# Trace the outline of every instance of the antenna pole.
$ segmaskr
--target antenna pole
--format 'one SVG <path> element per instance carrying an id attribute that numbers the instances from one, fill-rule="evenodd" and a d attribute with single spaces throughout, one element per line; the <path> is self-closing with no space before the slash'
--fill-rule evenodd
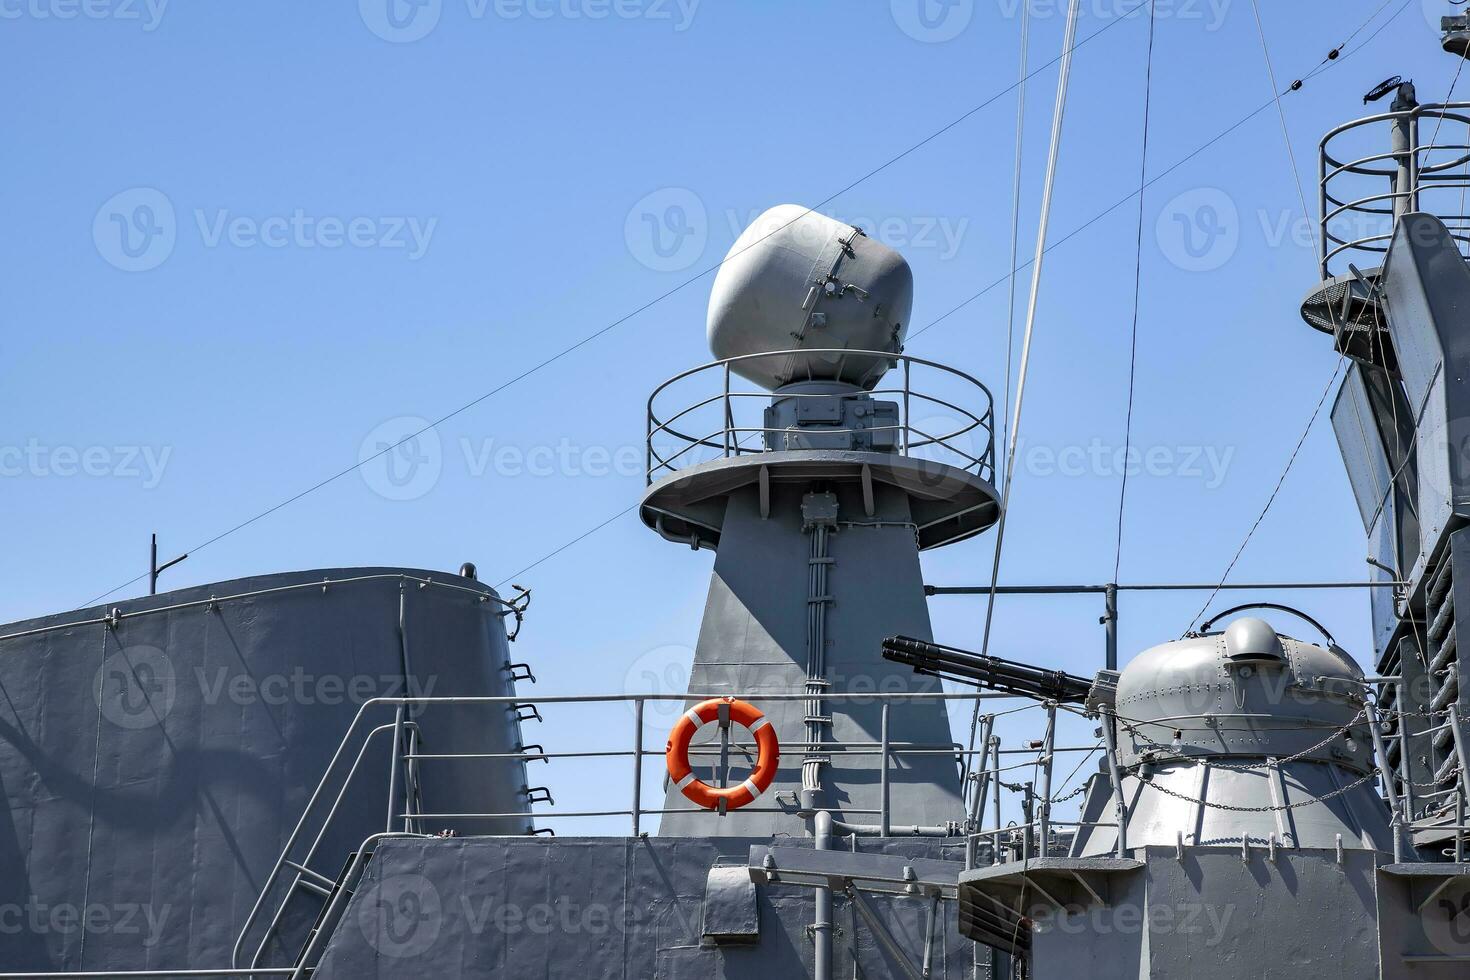
<path id="1" fill-rule="evenodd" d="M 161 573 L 188 558 L 188 553 L 182 554 L 160 565 L 158 561 L 157 535 L 155 531 L 150 538 L 149 583 L 149 595 L 157 595 L 157 580 Z"/>

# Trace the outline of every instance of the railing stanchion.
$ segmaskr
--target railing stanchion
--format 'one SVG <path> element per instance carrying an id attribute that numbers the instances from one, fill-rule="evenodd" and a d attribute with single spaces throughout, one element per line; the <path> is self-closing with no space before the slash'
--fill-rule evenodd
<path id="1" fill-rule="evenodd" d="M 880 835 L 884 837 L 890 836 L 891 823 L 890 804 L 890 783 L 889 779 L 890 759 L 890 702 L 884 699 L 881 708 L 880 736 L 881 740 L 880 760 Z"/>
<path id="2" fill-rule="evenodd" d="M 976 866 L 978 843 L 977 831 L 981 828 L 989 789 L 989 755 L 994 724 L 994 715 L 989 715 L 982 720 L 981 735 L 981 754 L 979 759 L 972 767 L 970 778 L 973 785 L 966 829 L 965 864 L 967 870 Z"/>
<path id="3" fill-rule="evenodd" d="M 1406 682 L 1401 678 L 1397 684 L 1398 738 L 1400 753 L 1400 777 L 1403 784 L 1403 801 L 1406 820 L 1405 833 L 1409 832 L 1413 819 L 1415 805 L 1413 784 L 1410 778 L 1411 773 L 1407 727 L 1406 692 Z"/>
<path id="4" fill-rule="evenodd" d="M 632 813 L 632 836 L 636 838 L 641 835 L 641 767 L 643 754 L 642 735 L 644 712 L 644 699 L 638 696 L 634 703 L 634 733 Z"/>
<path id="5" fill-rule="evenodd" d="M 1001 739 L 997 736 L 994 740 L 993 765 L 992 775 L 994 790 L 992 798 L 995 831 L 992 846 L 992 864 L 1001 864 L 1002 842 L 1002 832 L 1001 828 L 1002 810 L 1001 791 L 1003 787 L 1000 781 L 1001 770 Z"/>
<path id="6" fill-rule="evenodd" d="M 906 359 L 902 361 L 903 369 L 903 424 L 901 430 L 901 435 L 903 455 L 907 456 L 909 452 L 912 423 L 910 411 L 910 380 L 911 370 L 910 361 Z"/>
<path id="7" fill-rule="evenodd" d="M 724 381 L 723 402 L 724 424 L 724 456 L 728 458 L 731 454 L 732 431 L 733 425 L 731 398 L 731 371 L 730 364 L 727 360 L 724 366 Z"/>
<path id="8" fill-rule="evenodd" d="M 1038 815 L 1039 821 L 1039 841 L 1037 855 L 1041 857 L 1050 857 L 1050 820 L 1054 748 L 1057 708 L 1056 702 L 1047 702 L 1047 725 L 1043 743 L 1044 760 L 1041 772 L 1041 785 Z"/>
<path id="9" fill-rule="evenodd" d="M 1127 823 L 1128 815 L 1117 748 L 1117 739 L 1114 724 L 1115 716 L 1111 707 L 1105 705 L 1100 710 L 1101 724 L 1110 776 L 1112 784 L 1117 828 L 1117 857 L 1126 858 L 1128 850 L 1127 831 Z"/>
<path id="10" fill-rule="evenodd" d="M 393 833 L 393 827 L 397 814 L 397 801 L 405 706 L 401 704 L 397 707 L 390 750 L 390 774 L 385 832 Z"/>

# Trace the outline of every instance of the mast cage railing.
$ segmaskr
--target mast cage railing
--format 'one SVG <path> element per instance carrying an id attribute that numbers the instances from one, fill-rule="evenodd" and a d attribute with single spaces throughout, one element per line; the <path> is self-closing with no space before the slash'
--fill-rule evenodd
<path id="1" fill-rule="evenodd" d="M 1403 213 L 1424 210 L 1426 193 L 1460 190 L 1460 202 L 1454 209 L 1429 209 L 1444 222 L 1457 243 L 1470 244 L 1470 210 L 1465 203 L 1470 183 L 1470 101 L 1419 105 L 1360 118 L 1331 129 L 1320 141 L 1318 194 L 1320 233 L 1319 264 L 1324 281 L 1348 273 L 1349 258 L 1386 254 L 1396 218 Z M 1386 151 L 1355 157 L 1339 148 L 1347 134 L 1388 123 L 1398 145 Z M 1362 195 L 1340 189 L 1356 177 L 1387 180 L 1388 191 Z M 1364 219 L 1378 229 L 1367 234 L 1345 236 L 1333 230 L 1333 222 L 1347 218 Z M 1456 141 L 1442 141 L 1439 135 L 1447 125 L 1462 136 Z M 1421 122 L 1432 125 L 1428 143 L 1421 142 Z M 1452 158 L 1436 162 L 1430 158 L 1437 153 L 1448 153 Z M 1463 173 L 1450 172 L 1464 166 Z M 1341 257 L 1341 268 L 1333 265 Z"/>
<path id="2" fill-rule="evenodd" d="M 889 431 L 895 433 L 896 454 L 907 457 L 917 450 L 932 447 L 940 458 L 931 461 L 947 462 L 987 480 L 993 480 L 995 447 L 993 395 L 983 383 L 965 372 L 937 362 L 901 353 L 841 348 L 810 348 L 752 353 L 713 361 L 676 374 L 653 389 L 646 406 L 646 485 L 705 459 L 683 464 L 679 461 L 702 447 L 718 454 L 720 459 L 765 453 L 764 438 L 760 447 L 745 444 L 753 435 L 769 436 L 793 431 L 786 428 L 737 424 L 736 407 L 754 399 L 765 405 L 773 399 L 826 398 L 823 394 L 780 391 L 737 389 L 733 365 L 765 359 L 821 355 L 867 358 L 890 362 L 890 369 L 900 368 L 901 384 L 894 386 L 877 385 L 860 393 L 875 396 L 893 396 L 899 398 L 900 412 L 897 424 L 857 430 L 825 425 L 811 431 L 825 435 L 832 435 Z M 984 406 L 978 412 L 914 387 L 914 367 L 929 369 L 953 377 L 983 397 Z M 659 397 L 678 383 L 702 374 L 719 375 L 719 390 L 660 418 Z M 911 413 L 915 401 L 957 413 L 954 429 L 936 435 L 914 426 Z M 721 425 L 700 435 L 675 427 L 712 404 L 721 406 Z M 984 445 L 976 454 L 958 445 L 958 439 L 983 432 Z M 658 437 L 667 436 L 674 444 L 660 451 Z"/>

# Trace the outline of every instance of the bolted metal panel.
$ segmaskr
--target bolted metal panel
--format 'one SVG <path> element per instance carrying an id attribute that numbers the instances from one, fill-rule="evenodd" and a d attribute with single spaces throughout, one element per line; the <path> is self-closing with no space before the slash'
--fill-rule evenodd
<path id="1" fill-rule="evenodd" d="M 482 695 L 511 693 L 504 632 L 490 588 L 447 574 L 399 568 L 321 570 L 239 579 L 0 627 L 0 715 L 0 905 L 22 909 L 105 909 L 117 928 L 57 929 L 29 918 L 0 944 L 0 968 L 7 970 L 119 970 L 228 967 L 238 931 L 363 700 L 417 693 Z M 388 809 L 388 740 L 368 744 L 359 779 L 350 786 L 310 868 L 332 880 L 364 836 L 383 829 Z M 425 803 L 485 813 L 524 810 L 520 764 L 515 762 L 465 772 L 422 770 Z M 302 889 L 287 902 L 277 941 L 267 943 L 268 958 L 289 960 L 321 905 L 320 895 Z M 430 740 L 463 739 L 467 720 L 450 711 L 413 718 Z M 509 752 L 519 743 L 513 719 L 473 729 L 479 742 Z M 506 833 L 528 830 L 529 817 L 498 824 Z M 400 594 L 404 600 L 407 647 L 400 632 Z M 429 576 L 448 584 L 421 589 L 416 582 Z M 394 720 L 388 707 L 375 723 Z"/>

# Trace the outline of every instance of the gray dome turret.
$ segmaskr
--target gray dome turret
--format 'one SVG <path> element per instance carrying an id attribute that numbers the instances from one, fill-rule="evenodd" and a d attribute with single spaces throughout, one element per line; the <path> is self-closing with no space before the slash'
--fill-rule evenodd
<path id="1" fill-rule="evenodd" d="M 1128 765 L 1172 754 L 1177 732 L 1183 755 L 1281 757 L 1297 754 L 1357 720 L 1365 691 L 1362 670 L 1338 648 L 1328 649 L 1281 635 L 1262 619 L 1247 617 L 1232 621 L 1223 632 L 1181 639 L 1150 648 L 1129 663 L 1119 679 L 1116 712 L 1126 724 L 1121 746 Z M 1314 753 L 1311 757 L 1347 764 L 1365 771 L 1373 764 L 1365 733 L 1350 746 L 1344 738 Z"/>
<path id="2" fill-rule="evenodd" d="M 714 357 L 721 359 L 756 353 L 804 349 L 841 349 L 900 352 L 914 298 L 912 273 L 906 260 L 897 252 L 865 236 L 861 230 L 797 205 L 782 205 L 767 210 L 745 230 L 730 249 L 713 284 L 708 312 L 708 341 Z M 731 364 L 735 374 L 769 389 L 807 380 L 839 381 L 871 389 L 891 365 L 887 359 L 829 354 L 814 354 L 775 358 L 755 358 Z"/>
<path id="3" fill-rule="evenodd" d="M 1319 646 L 1281 634 L 1260 618 L 1236 618 L 1222 631 L 1189 636 L 1147 649 L 1127 665 L 1118 679 L 1114 712 L 1129 824 L 1129 846 L 1221 845 L 1274 840 L 1286 847 L 1332 848 L 1340 838 L 1345 846 L 1392 850 L 1387 809 L 1372 785 L 1373 745 L 1363 712 L 1366 689 L 1362 669 L 1337 645 Z M 1116 832 L 1106 827 L 1081 834 L 1079 854 L 1110 854 L 1116 846 Z M 1110 802 L 1097 806 L 1097 813 L 1112 813 Z"/>

